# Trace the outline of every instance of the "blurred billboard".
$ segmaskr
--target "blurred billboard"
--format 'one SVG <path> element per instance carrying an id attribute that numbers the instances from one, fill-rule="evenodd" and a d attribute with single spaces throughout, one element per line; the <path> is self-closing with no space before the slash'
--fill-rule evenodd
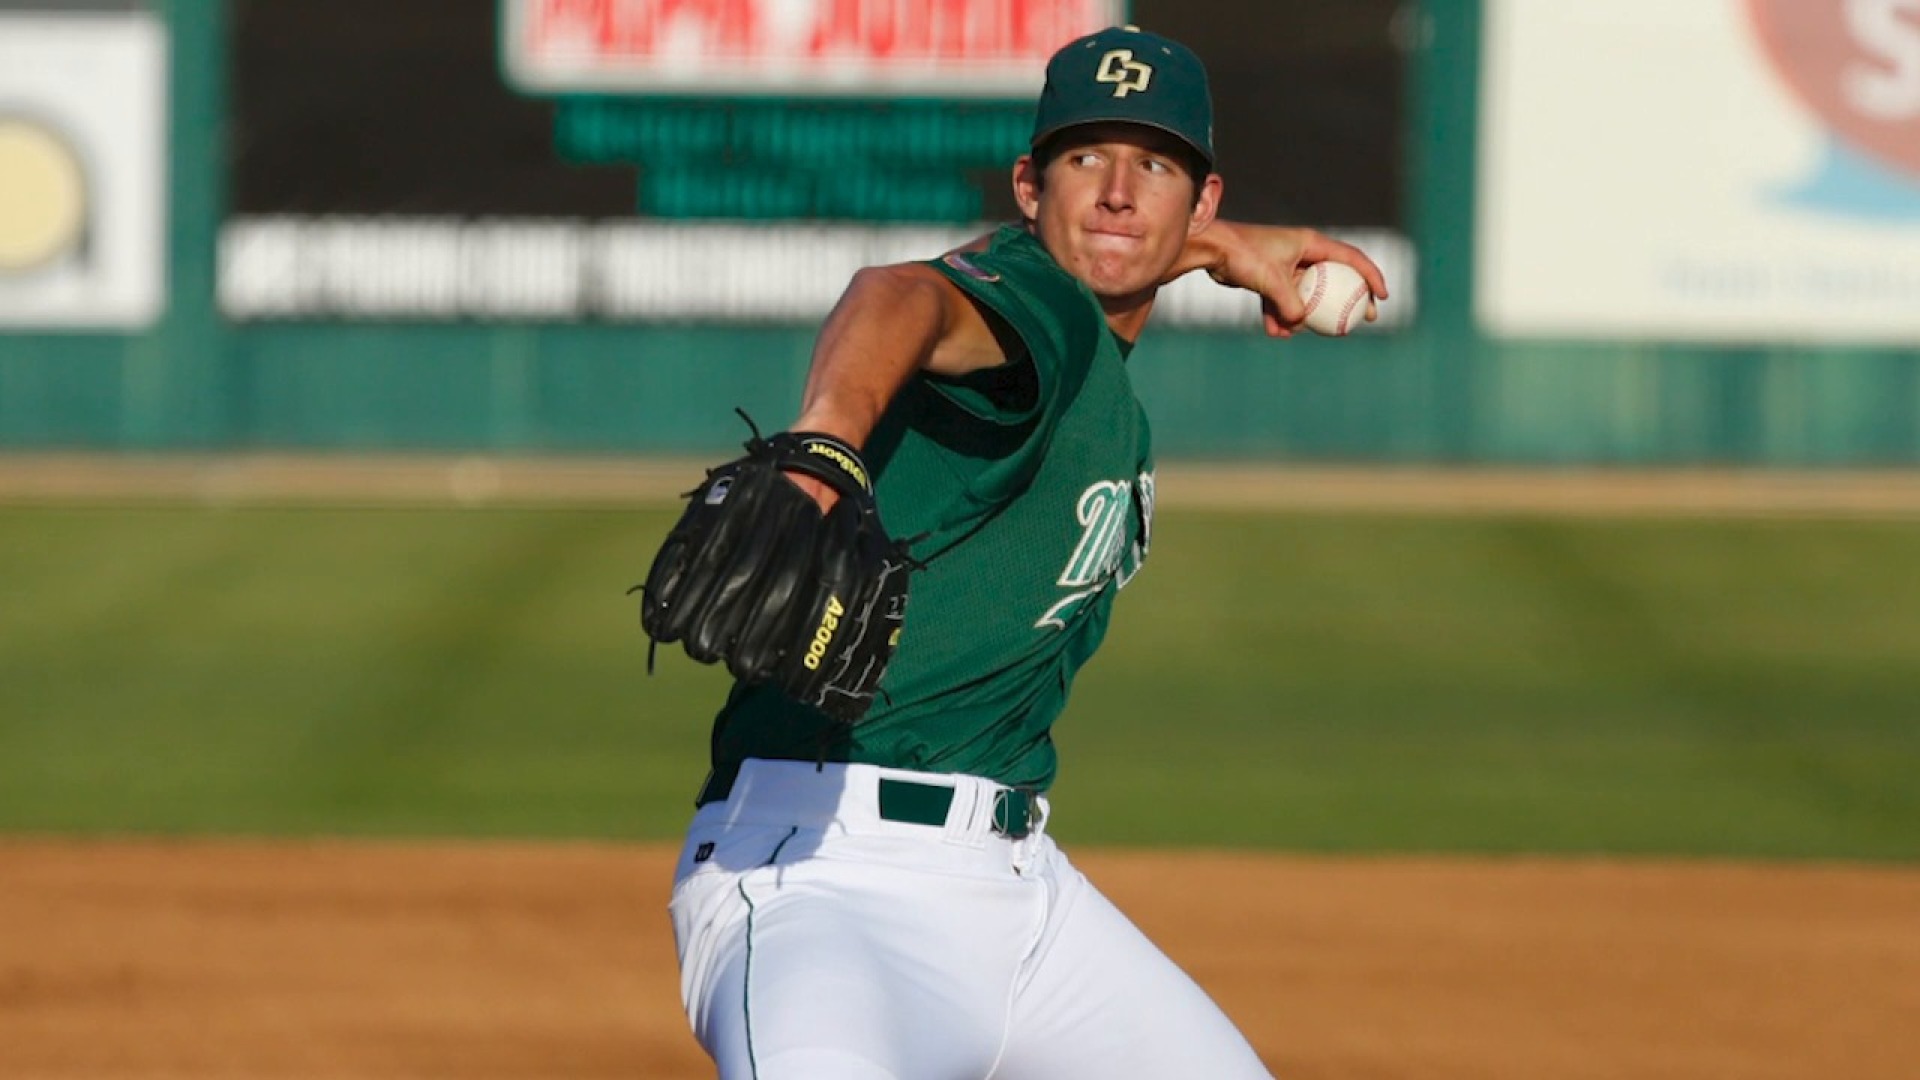
<path id="1" fill-rule="evenodd" d="M 1475 305 L 1482 329 L 1501 335 L 1739 341 L 1838 341 L 1920 344 L 1920 0 L 1486 0 Z"/>
<path id="2" fill-rule="evenodd" d="M 503 65 L 515 84 L 528 92 L 743 93 L 973 97 L 1022 97 L 1037 94 L 1046 60 L 1061 43 L 1120 20 L 1122 0 L 893 0 L 884 4 L 849 0 L 749 0 L 721 3 L 692 0 L 634 3 L 623 0 L 503 0 Z"/>
<path id="3" fill-rule="evenodd" d="M 168 39 L 163 20 L 138 5 L 62 4 L 0 6 L 0 327 L 138 329 L 154 322 L 165 307 L 166 282 Z"/>
<path id="4" fill-rule="evenodd" d="M 854 270 L 868 263 L 927 257 L 1014 215 L 1008 180 L 1012 159 L 1024 150 L 1046 57 L 1073 36 L 1130 18 L 1194 45 L 1212 67 L 1229 215 L 1321 226 L 1362 244 L 1385 265 L 1396 290 L 1388 325 L 1413 315 L 1413 255 L 1401 226 L 1403 60 L 1393 32 L 1399 0 L 1323 5 L 1304 0 L 1226 0 L 1203 9 L 1173 0 L 862 0 L 503 0 L 494 12 L 457 0 L 232 0 L 232 214 L 221 233 L 220 307 L 232 319 L 806 322 L 825 314 Z M 1258 326 L 1253 298 L 1192 275 L 1169 291 L 1162 312 L 1174 324 Z"/>

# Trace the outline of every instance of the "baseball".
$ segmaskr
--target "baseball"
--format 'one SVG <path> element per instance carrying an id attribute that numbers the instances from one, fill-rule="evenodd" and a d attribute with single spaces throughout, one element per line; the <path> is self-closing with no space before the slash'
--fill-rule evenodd
<path id="1" fill-rule="evenodd" d="M 1364 322 L 1371 297 L 1369 287 L 1358 271 L 1342 263 L 1320 262 L 1308 266 L 1298 280 L 1299 294 L 1306 307 L 1305 326 L 1317 333 L 1330 336 L 1343 336 Z"/>

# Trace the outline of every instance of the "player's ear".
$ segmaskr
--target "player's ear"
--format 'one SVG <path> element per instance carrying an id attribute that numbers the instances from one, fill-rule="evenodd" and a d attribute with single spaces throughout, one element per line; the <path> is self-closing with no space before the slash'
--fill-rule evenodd
<path id="1" fill-rule="evenodd" d="M 1013 194 L 1023 218 L 1028 221 L 1037 220 L 1039 197 L 1042 184 L 1039 165 L 1030 153 L 1019 157 L 1015 162 L 1012 173 Z"/>
<path id="2" fill-rule="evenodd" d="M 1218 173 L 1209 173 L 1199 185 L 1189 223 L 1189 235 L 1195 235 L 1207 228 L 1217 217 L 1224 191 L 1224 180 Z"/>

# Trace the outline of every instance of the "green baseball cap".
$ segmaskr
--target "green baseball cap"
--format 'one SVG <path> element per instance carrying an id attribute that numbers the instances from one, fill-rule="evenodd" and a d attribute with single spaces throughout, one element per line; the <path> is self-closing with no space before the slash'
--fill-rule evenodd
<path id="1" fill-rule="evenodd" d="M 1045 85 L 1038 102 L 1032 146 L 1037 148 L 1044 140 L 1067 127 L 1094 122 L 1130 122 L 1162 129 L 1182 139 L 1198 152 L 1211 170 L 1214 163 L 1212 103 L 1207 73 L 1199 57 L 1182 44 L 1134 26 L 1111 27 L 1073 41 L 1054 54 L 1047 67 Z"/>

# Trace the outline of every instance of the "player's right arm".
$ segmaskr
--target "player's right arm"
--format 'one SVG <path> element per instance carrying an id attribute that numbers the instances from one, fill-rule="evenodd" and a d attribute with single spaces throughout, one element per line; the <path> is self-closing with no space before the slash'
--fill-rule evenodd
<path id="1" fill-rule="evenodd" d="M 928 265 L 908 263 L 859 270 L 824 323 L 816 341 L 799 415 L 792 430 L 826 433 L 861 448 L 894 398 L 910 377 L 920 369 L 952 377 L 1006 363 L 1007 357 L 981 311 L 957 286 Z M 832 490 L 808 477 L 794 478 L 827 507 L 833 500 Z"/>

